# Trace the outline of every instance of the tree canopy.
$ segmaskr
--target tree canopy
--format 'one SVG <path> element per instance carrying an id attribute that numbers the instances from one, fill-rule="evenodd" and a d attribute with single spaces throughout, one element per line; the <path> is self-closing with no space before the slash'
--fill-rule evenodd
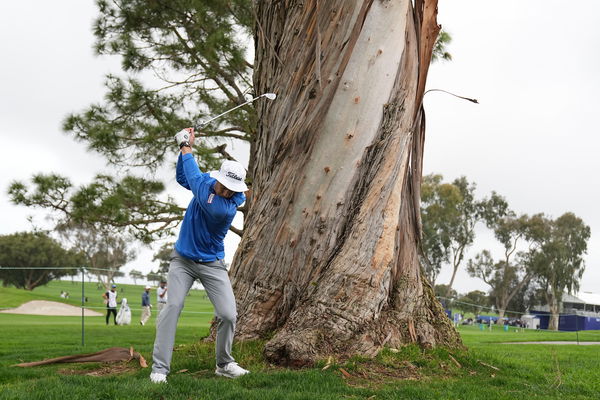
<path id="1" fill-rule="evenodd" d="M 125 275 L 119 269 L 135 257 L 135 252 L 132 250 L 126 235 L 120 234 L 113 232 L 104 225 L 97 224 L 93 225 L 84 223 L 80 224 L 75 223 L 60 225 L 60 230 L 61 236 L 72 243 L 74 248 L 84 255 L 88 266 L 88 272 L 96 276 L 99 282 L 103 284 L 107 289 L 114 278 Z"/>
<path id="2" fill-rule="evenodd" d="M 504 216 L 507 212 L 508 205 L 503 197 L 494 192 L 489 197 L 480 200 L 476 199 L 475 193 L 476 185 L 463 176 L 450 183 L 444 183 L 442 175 L 433 174 L 424 177 L 421 194 L 421 213 L 423 229 L 422 247 L 426 258 L 425 267 L 430 281 L 434 283 L 443 265 L 450 265 L 452 269 L 452 276 L 447 289 L 452 288 L 457 272 L 463 261 L 467 250 L 473 244 L 475 237 L 475 225 L 481 221 L 489 225 Z"/>
<path id="3" fill-rule="evenodd" d="M 72 271 L 64 268 L 80 268 L 85 266 L 85 260 L 82 254 L 76 250 L 66 249 L 54 239 L 44 232 L 38 231 L 34 232 L 22 232 L 0 236 L 0 266 L 11 269 L 0 269 L 0 278 L 5 286 L 13 285 L 17 288 L 32 290 L 53 280 L 61 277 L 70 275 Z M 31 269 L 33 268 L 46 268 L 44 269 Z"/>
<path id="4" fill-rule="evenodd" d="M 128 77 L 107 76 L 105 85 L 107 90 L 104 103 L 91 105 L 81 112 L 69 115 L 65 120 L 64 129 L 80 141 L 86 142 L 90 148 L 104 155 L 111 164 L 128 166 L 141 165 L 156 168 L 170 158 L 173 130 L 187 126 L 209 115 L 219 114 L 225 110 L 246 101 L 246 94 L 252 91 L 251 78 L 252 66 L 247 60 L 253 22 L 252 2 L 245 0 L 189 1 L 97 0 L 99 15 L 94 23 L 95 49 L 98 54 L 121 56 L 123 70 Z M 237 112 L 229 114 L 207 128 L 205 138 L 236 138 L 250 141 L 254 134 L 256 119 L 252 106 L 246 106 Z M 200 140 L 196 150 L 202 168 L 215 168 L 219 151 L 212 140 Z M 144 75 L 153 78 L 142 80 L 153 82 L 151 87 L 139 78 Z"/>
<path id="5" fill-rule="evenodd" d="M 529 260 L 529 266 L 534 274 L 536 282 L 544 295 L 552 313 L 552 317 L 549 324 L 549 329 L 558 329 L 558 321 L 559 305 L 562 301 L 563 292 L 573 293 L 579 290 L 579 284 L 585 270 L 583 256 L 587 251 L 587 243 L 591 234 L 591 230 L 581 219 L 571 212 L 567 212 L 555 220 L 545 220 L 544 229 L 540 231 L 542 236 L 541 244 L 532 254 Z"/>

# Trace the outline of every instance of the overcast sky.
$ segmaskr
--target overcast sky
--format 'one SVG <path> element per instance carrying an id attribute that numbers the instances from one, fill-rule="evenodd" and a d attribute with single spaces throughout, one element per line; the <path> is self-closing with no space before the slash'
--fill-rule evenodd
<path id="1" fill-rule="evenodd" d="M 505 197 L 516 213 L 545 213 L 554 218 L 570 211 L 582 218 L 592 229 L 586 260 L 586 270 L 581 285 L 583 291 L 600 292 L 600 217 L 597 211 L 600 193 L 597 177 L 600 171 L 598 115 L 600 87 L 600 2 L 593 0 L 579 1 L 576 6 L 564 1 L 535 0 L 489 1 L 441 0 L 438 20 L 454 39 L 449 47 L 454 61 L 437 63 L 430 70 L 427 88 L 439 88 L 480 100 L 479 106 L 438 92 L 428 93 L 424 99 L 427 115 L 425 173 L 441 173 L 448 181 L 463 175 L 478 185 L 478 196 L 487 196 L 493 189 Z M 114 57 L 95 57 L 92 50 L 93 36 L 90 29 L 97 11 L 92 0 L 63 0 L 50 2 L 40 1 L 0 2 L 0 203 L 0 235 L 32 229 L 26 217 L 33 214 L 36 226 L 45 226 L 44 213 L 11 205 L 5 192 L 12 180 L 28 180 L 34 172 L 55 172 L 68 176 L 76 184 L 86 183 L 106 168 L 101 157 L 86 152 L 85 145 L 76 143 L 61 131 L 61 122 L 68 113 L 82 109 L 91 103 L 101 101 L 104 91 L 102 84 L 106 73 L 120 73 L 119 60 Z M 454 287 L 460 292 L 487 288 L 485 284 L 460 271 Z M 471 255 L 483 248 L 500 249 L 491 234 L 480 226 Z M 138 259 L 126 266 L 147 272 L 157 266 L 151 262 L 151 249 L 142 249 Z M 189 198 L 170 178 L 167 190 L 185 205 Z M 226 251 L 229 261 L 239 240 L 231 233 Z M 447 283 L 451 271 L 443 270 L 437 283 Z"/>

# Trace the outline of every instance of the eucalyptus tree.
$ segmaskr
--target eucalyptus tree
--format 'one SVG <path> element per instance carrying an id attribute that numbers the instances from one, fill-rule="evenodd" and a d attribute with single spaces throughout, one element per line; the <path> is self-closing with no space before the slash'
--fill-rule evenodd
<path id="1" fill-rule="evenodd" d="M 420 222 L 420 189 L 425 126 L 422 100 L 433 46 L 438 33 L 436 1 L 367 1 L 349 2 L 343 0 L 323 2 L 255 2 L 256 24 L 254 88 L 258 93 L 276 91 L 279 100 L 271 104 L 257 104 L 258 119 L 256 161 L 252 171 L 254 197 L 249 210 L 244 234 L 230 272 L 238 301 L 239 339 L 271 337 L 264 349 L 268 359 L 291 365 L 306 365 L 326 355 L 375 355 L 384 345 L 397 346 L 414 341 L 424 346 L 457 344 L 460 340 L 422 273 L 419 262 Z"/>
<path id="2" fill-rule="evenodd" d="M 507 213 L 508 205 L 503 197 L 492 191 L 490 196 L 480 200 L 476 199 L 475 193 L 476 185 L 468 181 L 464 176 L 456 179 L 450 183 L 444 183 L 442 175 L 432 174 L 424 177 L 421 196 L 422 202 L 421 211 L 423 230 L 423 239 L 422 243 L 425 260 L 425 270 L 433 285 L 443 265 L 449 265 L 453 273 L 447 286 L 448 292 L 445 297 L 450 297 L 449 292 L 452 288 L 458 271 L 463 263 L 466 253 L 475 240 L 475 230 L 477 223 L 483 222 L 490 227 Z"/>
<path id="3" fill-rule="evenodd" d="M 510 210 L 505 217 L 497 219 L 490 225 L 496 238 L 502 245 L 504 249 L 503 256 L 499 259 L 494 259 L 489 250 L 484 250 L 468 261 L 467 271 L 472 276 L 482 279 L 491 289 L 490 297 L 494 300 L 500 318 L 504 317 L 510 303 L 517 294 L 527 290 L 528 286 L 535 275 L 534 269 L 530 265 L 542 247 L 547 235 L 547 228 L 550 220 L 542 214 L 530 216 L 524 214 L 518 217 Z"/>
<path id="4" fill-rule="evenodd" d="M 545 235 L 542 244 L 531 256 L 530 267 L 550 309 L 551 315 L 548 330 L 558 330 L 559 316 L 563 293 L 578 292 L 581 279 L 585 270 L 585 263 L 583 257 L 587 251 L 587 243 L 591 234 L 590 227 L 585 224 L 582 219 L 571 212 L 567 212 L 555 220 L 548 221 Z"/>

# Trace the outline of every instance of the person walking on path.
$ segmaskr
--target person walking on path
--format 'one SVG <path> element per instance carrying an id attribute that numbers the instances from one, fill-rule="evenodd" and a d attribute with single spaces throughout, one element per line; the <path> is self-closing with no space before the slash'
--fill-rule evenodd
<path id="1" fill-rule="evenodd" d="M 151 308 L 152 306 L 150 302 L 150 294 L 151 286 L 147 285 L 142 295 L 142 311 L 140 323 L 143 327 L 145 325 L 151 316 Z"/>
<path id="2" fill-rule="evenodd" d="M 175 137 L 181 150 L 176 167 L 176 179 L 183 187 L 192 191 L 193 197 L 187 208 L 171 260 L 168 275 L 169 289 L 169 300 L 158 318 L 156 338 L 154 343 L 152 372 L 150 378 L 153 383 L 165 383 L 170 369 L 177 323 L 185 298 L 195 279 L 199 279 L 204 287 L 215 310 L 215 316 L 218 322 L 216 340 L 216 375 L 233 378 L 249 373 L 236 363 L 231 353 L 237 315 L 235 298 L 224 261 L 224 240 L 239 206 L 246 200 L 243 192 L 249 190 L 244 182 L 246 172 L 242 165 L 233 161 L 224 161 L 219 171 L 208 173 L 201 173 L 192 152 L 194 141 L 194 128 L 188 128 L 179 132 Z"/>
<path id="3" fill-rule="evenodd" d="M 106 325 L 110 324 L 109 323 L 110 315 L 113 314 L 114 324 L 117 325 L 116 319 L 117 313 L 117 297 L 118 295 L 116 290 L 116 286 L 117 285 L 113 284 L 110 290 L 104 293 L 103 296 L 106 306 L 107 304 Z"/>
<path id="4" fill-rule="evenodd" d="M 158 318 L 162 310 L 166 304 L 168 299 L 167 286 L 167 282 L 163 279 L 162 279 L 158 288 L 157 289 L 157 324 L 158 322 Z"/>

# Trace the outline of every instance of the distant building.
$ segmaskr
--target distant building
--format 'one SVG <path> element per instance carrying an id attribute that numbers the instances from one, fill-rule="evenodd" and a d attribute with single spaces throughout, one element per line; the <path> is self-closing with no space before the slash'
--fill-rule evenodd
<path id="1" fill-rule="evenodd" d="M 563 294 L 562 304 L 559 307 L 559 330 L 567 331 L 590 330 L 600 330 L 600 294 L 588 292 L 582 292 L 575 295 Z M 540 305 L 531 310 L 531 314 L 534 314 L 536 318 L 539 318 L 541 329 L 547 329 L 549 322 L 550 310 L 548 305 Z"/>
<path id="2" fill-rule="evenodd" d="M 571 295 L 567 293 L 563 294 L 562 304 L 559 307 L 560 314 L 570 314 L 593 317 L 600 317 L 600 294 L 588 292 L 582 292 L 575 295 Z M 540 305 L 535 307 L 530 313 L 534 314 L 537 312 L 550 313 L 549 305 Z"/>

